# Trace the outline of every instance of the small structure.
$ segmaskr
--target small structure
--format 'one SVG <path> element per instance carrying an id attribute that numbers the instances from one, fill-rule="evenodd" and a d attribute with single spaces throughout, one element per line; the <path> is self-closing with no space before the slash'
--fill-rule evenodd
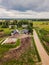
<path id="1" fill-rule="evenodd" d="M 13 31 L 12 31 L 11 35 L 13 36 L 13 35 L 21 33 L 17 30 L 17 29 Z"/>
<path id="2" fill-rule="evenodd" d="M 17 25 L 9 25 L 9 29 L 10 28 L 16 27 L 17 29 Z"/>
<path id="3" fill-rule="evenodd" d="M 29 31 L 27 29 L 23 29 L 21 32 L 24 34 L 28 34 Z"/>
<path id="4" fill-rule="evenodd" d="M 28 25 L 22 25 L 23 28 L 27 28 Z"/>
<path id="5" fill-rule="evenodd" d="M 11 38 L 9 37 L 5 39 L 2 44 L 15 44 L 17 40 L 16 38 Z"/>

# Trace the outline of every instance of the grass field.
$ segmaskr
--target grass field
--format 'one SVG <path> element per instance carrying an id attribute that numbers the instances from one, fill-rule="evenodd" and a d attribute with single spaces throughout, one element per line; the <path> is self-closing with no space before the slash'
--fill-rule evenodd
<path id="1" fill-rule="evenodd" d="M 14 29 L 4 28 L 0 28 L 0 30 L 3 30 L 4 34 L 4 36 L 8 36 L 12 33 L 10 32 Z"/>
<path id="2" fill-rule="evenodd" d="M 14 59 L 15 58 L 8 60 L 10 61 L 3 62 L 5 61 L 1 62 L 0 60 L 0 65 L 37 65 L 35 64 L 41 65 L 41 60 L 36 47 L 35 43 L 33 38 L 32 37 L 30 44 L 32 41 L 31 47 L 32 48 L 30 48 L 23 53 L 19 58 L 18 60 Z M 1 35 L 4 37 L 0 37 L 0 41 L 2 41 L 0 44 L 0 58 L 1 60 L 6 52 L 7 54 L 10 49 L 18 48 L 16 47 L 20 45 L 20 41 L 22 41 L 18 39 L 16 43 L 14 44 L 5 44 L 1 45 L 2 43 L 6 38 L 10 37 L 11 33 L 11 31 L 15 30 L 16 29 L 20 30 L 19 31 L 23 30 L 23 27 L 13 28 L 15 29 L 8 28 L 4 28 L 0 27 L 0 31 L 3 31 L 4 34 Z M 33 21 L 31 25 L 32 27 L 33 25 Z M 31 27 L 30 28 L 31 30 Z M 33 27 L 32 28 L 33 30 Z M 27 27 L 27 29 L 28 29 L 28 28 Z M 33 32 L 33 31 L 32 30 L 32 32 Z M 31 35 L 31 34 L 30 33 L 30 35 Z M 25 43 L 26 43 L 26 42 L 25 41 Z M 14 53 L 15 53 L 15 52 L 14 51 Z M 5 39 L 4 39 L 4 38 L 5 38 Z"/>
<path id="3" fill-rule="evenodd" d="M 42 44 L 47 52 L 49 56 L 49 21 L 45 22 L 47 21 L 43 22 L 41 21 L 39 22 L 33 22 L 34 24 L 34 28 L 36 28 L 36 30 L 40 39 L 41 39 Z"/>

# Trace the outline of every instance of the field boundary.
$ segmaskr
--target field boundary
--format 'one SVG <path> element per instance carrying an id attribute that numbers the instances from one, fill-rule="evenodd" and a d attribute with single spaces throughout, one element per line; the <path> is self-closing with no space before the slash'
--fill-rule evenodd
<path id="1" fill-rule="evenodd" d="M 41 43 L 46 51 L 49 56 L 49 51 L 47 47 L 44 43 L 44 42 L 40 36 L 38 30 L 36 29 L 35 28 L 36 32 L 37 33 Z"/>

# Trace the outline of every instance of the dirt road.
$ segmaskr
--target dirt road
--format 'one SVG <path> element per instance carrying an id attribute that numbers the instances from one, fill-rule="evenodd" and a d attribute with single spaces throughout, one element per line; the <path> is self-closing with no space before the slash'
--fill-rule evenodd
<path id="1" fill-rule="evenodd" d="M 33 35 L 35 42 L 37 49 L 41 58 L 42 65 L 49 65 L 49 57 L 42 45 L 39 38 L 38 37 L 38 36 L 35 30 L 33 30 Z"/>
<path id="2" fill-rule="evenodd" d="M 18 38 L 20 39 L 28 37 L 32 37 L 32 35 L 22 34 L 21 35 L 20 34 Z"/>

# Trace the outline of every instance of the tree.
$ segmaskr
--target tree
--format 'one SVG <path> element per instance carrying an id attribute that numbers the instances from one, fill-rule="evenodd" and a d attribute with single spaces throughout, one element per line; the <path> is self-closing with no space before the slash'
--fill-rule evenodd
<path id="1" fill-rule="evenodd" d="M 29 23 L 27 28 L 29 33 L 33 34 L 33 24 L 31 23 Z"/>
<path id="2" fill-rule="evenodd" d="M 17 20 L 12 20 L 14 21 L 10 24 L 15 25 L 17 24 Z"/>
<path id="3" fill-rule="evenodd" d="M 2 25 L 2 22 L 0 22 L 0 25 Z"/>
<path id="4" fill-rule="evenodd" d="M 9 26 L 9 21 L 5 20 L 6 21 L 2 22 L 2 28 L 8 28 Z"/>

